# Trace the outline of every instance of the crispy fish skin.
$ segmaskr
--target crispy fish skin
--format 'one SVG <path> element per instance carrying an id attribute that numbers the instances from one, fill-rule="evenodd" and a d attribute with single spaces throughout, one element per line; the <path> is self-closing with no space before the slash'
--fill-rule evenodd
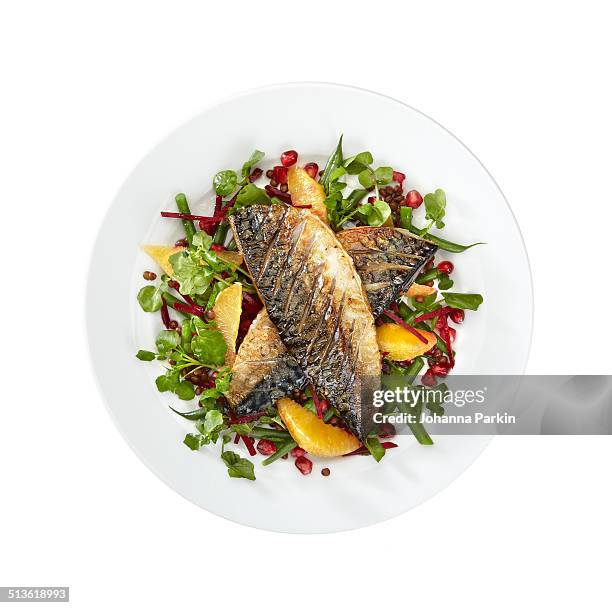
<path id="1" fill-rule="evenodd" d="M 426 263 L 432 259 L 437 247 L 431 243 L 402 229 L 382 227 L 361 227 L 342 231 L 336 235 L 356 264 L 375 318 L 411 284 Z M 307 379 L 282 342 L 274 325 L 263 310 L 252 324 L 238 352 L 227 400 L 239 415 L 249 415 L 273 404 L 278 398 L 291 394 L 293 389 L 301 389 L 307 384 Z"/>
<path id="2" fill-rule="evenodd" d="M 377 343 L 373 316 L 359 276 L 351 259 L 329 228 L 312 213 L 283 205 L 253 205 L 240 210 L 229 219 L 235 238 L 270 318 L 278 330 L 281 339 L 319 394 L 342 414 L 351 431 L 362 440 L 366 438 L 371 422 L 372 404 L 363 402 L 362 388 L 375 389 L 380 384 L 381 360 Z"/>
<path id="3" fill-rule="evenodd" d="M 351 257 L 360 276 L 367 294 L 375 319 L 379 315 L 408 288 L 424 267 L 433 257 L 437 249 L 436 245 L 403 229 L 382 226 L 380 227 L 356 227 L 339 232 L 336 236 Z"/>
<path id="4" fill-rule="evenodd" d="M 227 398 L 229 403 L 240 416 L 250 415 L 267 407 L 279 399 L 289 394 L 295 389 L 305 388 L 308 380 L 295 359 L 288 352 L 280 337 L 276 328 L 263 308 L 254 320 L 239 349 L 232 370 L 232 377 Z"/>

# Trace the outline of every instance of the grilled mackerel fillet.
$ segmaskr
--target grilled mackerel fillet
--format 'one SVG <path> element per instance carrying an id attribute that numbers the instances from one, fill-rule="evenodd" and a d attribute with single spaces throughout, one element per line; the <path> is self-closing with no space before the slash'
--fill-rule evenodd
<path id="1" fill-rule="evenodd" d="M 276 327 L 282 341 L 319 394 L 341 413 L 351 431 L 362 440 L 366 438 L 371 422 L 371 404 L 363 401 L 363 389 L 376 389 L 380 385 L 381 362 L 377 343 L 373 316 L 359 277 L 351 259 L 328 226 L 310 212 L 283 205 L 253 205 L 240 210 L 229 219 L 235 238 L 270 318 Z"/>
<path id="2" fill-rule="evenodd" d="M 383 227 L 360 227 L 343 231 L 335 235 L 355 262 L 375 318 L 406 290 L 438 249 L 435 245 L 402 229 Z M 295 389 L 303 389 L 307 383 L 307 378 L 295 360 L 289 354 L 274 326 L 263 309 L 252 324 L 239 349 L 232 373 L 228 401 L 239 415 L 248 415 L 272 405 L 278 398 L 288 395 Z"/>
<path id="3" fill-rule="evenodd" d="M 382 227 L 356 227 L 339 232 L 336 236 L 351 257 L 360 276 L 368 297 L 375 319 L 408 288 L 437 250 L 437 246 L 430 242 L 414 235 L 404 229 L 380 226 Z"/>

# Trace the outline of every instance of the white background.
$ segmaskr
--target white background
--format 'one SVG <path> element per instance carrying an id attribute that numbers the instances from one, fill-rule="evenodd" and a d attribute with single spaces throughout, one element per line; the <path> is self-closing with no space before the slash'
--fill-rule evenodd
<path id="1" fill-rule="evenodd" d="M 610 295 L 610 144 L 612 140 L 609 19 L 603 2 L 318 2 L 107 2 L 3 2 L 0 11 L 1 104 L 0 121 L 1 229 L 4 277 L 1 300 L 3 397 L 0 430 L 0 585 L 69 585 L 76 606 L 147 605 L 329 605 L 610 606 L 611 485 L 609 437 L 498 438 L 478 461 L 446 491 L 410 513 L 368 529 L 326 536 L 289 536 L 244 528 L 201 511 L 161 484 L 136 458 L 115 429 L 96 390 L 87 358 L 83 321 L 84 284 L 92 241 L 110 200 L 135 163 L 169 131 L 213 101 L 261 84 L 295 80 L 337 81 L 373 89 L 405 101 L 441 122 L 471 148 L 495 177 L 510 202 L 524 234 L 534 273 L 536 308 L 530 373 L 611 373 L 608 306 Z"/>

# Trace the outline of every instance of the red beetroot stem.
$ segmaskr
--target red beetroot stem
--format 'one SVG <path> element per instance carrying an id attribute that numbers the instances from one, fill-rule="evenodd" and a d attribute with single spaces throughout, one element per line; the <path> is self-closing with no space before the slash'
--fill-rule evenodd
<path id="1" fill-rule="evenodd" d="M 175 212 L 170 212 L 162 211 L 160 216 L 167 218 L 183 219 L 195 221 L 209 221 L 215 219 L 211 217 L 191 214 Z"/>
<path id="2" fill-rule="evenodd" d="M 292 205 L 294 208 L 299 209 L 311 209 L 312 207 L 312 205 Z"/>
<path id="3" fill-rule="evenodd" d="M 310 384 L 310 389 L 318 418 L 323 418 L 323 413 L 322 404 L 316 392 L 314 385 Z"/>
<path id="4" fill-rule="evenodd" d="M 284 202 L 290 204 L 292 204 L 291 195 L 282 191 L 281 190 L 270 185 L 265 185 L 265 189 L 268 195 L 275 197 Z"/>
<path id="5" fill-rule="evenodd" d="M 160 310 L 162 321 L 166 329 L 169 329 L 171 320 L 169 314 L 168 306 L 162 297 L 162 305 Z"/>
<path id="6" fill-rule="evenodd" d="M 410 332 L 422 342 L 426 344 L 428 343 L 427 339 L 417 330 L 404 321 L 403 319 L 393 312 L 389 310 L 385 310 L 383 314 L 390 318 L 402 327 Z"/>
<path id="7" fill-rule="evenodd" d="M 425 313 L 416 318 L 415 319 L 415 323 L 421 322 L 427 320 L 443 315 L 447 315 L 454 310 L 453 308 L 446 306 L 431 312 Z"/>
<path id="8" fill-rule="evenodd" d="M 195 307 L 185 304 L 178 302 L 173 302 L 172 307 L 176 310 L 187 314 L 191 314 L 199 317 L 203 317 L 204 311 L 200 306 Z"/>
<path id="9" fill-rule="evenodd" d="M 250 456 L 254 456 L 257 454 L 256 450 L 254 446 L 254 443 L 252 438 L 246 435 L 240 435 L 241 438 L 246 446 Z"/>
<path id="10" fill-rule="evenodd" d="M 345 454 L 342 456 L 361 455 L 369 454 L 369 449 L 365 446 L 361 446 L 361 447 L 347 454 Z M 381 442 L 381 446 L 385 449 L 390 449 L 398 447 L 395 443 L 387 441 L 385 442 Z"/>

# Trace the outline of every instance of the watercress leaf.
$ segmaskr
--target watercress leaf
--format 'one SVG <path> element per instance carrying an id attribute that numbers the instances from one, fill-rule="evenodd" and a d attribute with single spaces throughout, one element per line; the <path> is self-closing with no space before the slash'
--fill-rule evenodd
<path id="1" fill-rule="evenodd" d="M 378 463 L 383 458 L 386 452 L 385 448 L 381 444 L 378 438 L 374 436 L 366 437 L 365 445 L 368 449 L 373 457 Z"/>
<path id="2" fill-rule="evenodd" d="M 359 173 L 358 179 L 360 183 L 364 188 L 368 189 L 374 187 L 375 183 L 375 174 L 369 167 Z"/>
<path id="3" fill-rule="evenodd" d="M 191 344 L 192 351 L 197 359 L 204 364 L 219 366 L 223 365 L 225 358 L 225 354 L 227 350 L 227 346 L 221 332 L 217 330 L 208 330 L 193 338 Z"/>
<path id="4" fill-rule="evenodd" d="M 192 241 L 192 245 L 198 249 L 209 250 L 212 244 L 213 238 L 204 231 L 198 231 L 193 237 Z"/>
<path id="5" fill-rule="evenodd" d="M 214 273 L 213 269 L 207 266 L 202 265 L 201 260 L 201 256 L 197 250 L 186 250 L 172 255 L 169 259 L 173 269 L 173 278 L 180 284 L 180 292 L 189 295 L 195 295 L 204 293 L 211 283 Z M 199 231 L 196 236 L 201 233 Z"/>
<path id="6" fill-rule="evenodd" d="M 424 201 L 426 209 L 426 218 L 435 222 L 436 227 L 439 229 L 443 228 L 445 224 L 442 220 L 445 215 L 446 201 L 445 193 L 442 189 L 438 189 L 433 193 L 426 194 Z"/>
<path id="7" fill-rule="evenodd" d="M 224 425 L 223 414 L 218 410 L 212 409 L 207 412 L 204 420 L 203 427 L 205 434 L 209 435 L 216 431 L 220 430 Z"/>
<path id="8" fill-rule="evenodd" d="M 253 184 L 247 184 L 241 189 L 236 198 L 236 201 L 230 210 L 230 214 L 234 213 L 239 209 L 243 207 L 255 204 L 270 204 L 271 200 L 265 190 Z"/>
<path id="9" fill-rule="evenodd" d="M 157 336 L 155 343 L 157 348 L 160 355 L 167 355 L 171 351 L 179 346 L 180 342 L 180 338 L 179 334 L 175 331 L 171 330 L 161 330 Z"/>
<path id="10" fill-rule="evenodd" d="M 329 178 L 330 184 L 336 181 L 341 177 L 347 173 L 346 169 L 344 167 L 340 166 L 340 167 L 335 168 L 331 173 Z"/>
<path id="11" fill-rule="evenodd" d="M 208 443 L 203 435 L 199 434 L 194 434 L 190 433 L 185 436 L 183 443 L 192 450 L 196 451 L 200 449 L 204 444 Z"/>
<path id="12" fill-rule="evenodd" d="M 213 185 L 216 193 L 221 196 L 227 196 L 233 193 L 237 185 L 238 177 L 235 171 L 231 170 L 224 170 L 217 173 L 216 174 L 213 179 Z"/>
<path id="13" fill-rule="evenodd" d="M 150 351 L 143 350 L 139 350 L 136 355 L 137 358 L 142 361 L 151 361 L 155 359 L 156 358 L 156 354 Z"/>
<path id="14" fill-rule="evenodd" d="M 375 178 L 378 185 L 385 185 L 390 183 L 393 179 L 393 171 L 392 167 L 382 166 L 384 167 L 378 167 L 375 171 Z"/>
<path id="15" fill-rule="evenodd" d="M 195 390 L 193 384 L 187 381 L 180 381 L 174 389 L 174 393 L 182 400 L 190 400 L 194 398 L 195 394 Z"/>
<path id="16" fill-rule="evenodd" d="M 162 297 L 161 288 L 149 285 L 140 289 L 137 296 L 137 299 L 144 312 L 157 312 L 162 306 Z"/>
<path id="17" fill-rule="evenodd" d="M 256 149 L 251 155 L 249 159 L 243 164 L 241 172 L 243 177 L 249 176 L 251 172 L 253 167 L 264 158 L 265 154 L 261 151 Z"/>
<path id="18" fill-rule="evenodd" d="M 384 224 L 391 215 L 391 210 L 388 204 L 383 201 L 378 200 L 373 203 L 368 203 L 364 204 L 359 207 L 359 212 L 365 223 L 371 226 L 380 226 Z"/>
<path id="19" fill-rule="evenodd" d="M 356 175 L 367 168 L 367 167 L 373 163 L 373 158 L 371 153 L 367 151 L 357 154 L 357 155 L 345 160 L 344 165 L 348 174 Z"/>
<path id="20" fill-rule="evenodd" d="M 446 290 L 452 288 L 454 284 L 454 282 L 447 274 L 441 273 L 440 272 L 439 277 L 438 288 L 441 290 Z"/>
<path id="21" fill-rule="evenodd" d="M 232 451 L 225 451 L 220 455 L 227 467 L 229 476 L 235 478 L 245 478 L 251 480 L 255 480 L 254 469 L 253 463 L 246 459 L 241 457 L 236 453 Z"/>
<path id="22" fill-rule="evenodd" d="M 159 392 L 166 392 L 170 390 L 171 390 L 169 385 L 168 378 L 164 375 L 160 375 L 155 379 L 156 386 Z"/>
<path id="23" fill-rule="evenodd" d="M 442 294 L 447 305 L 454 308 L 466 309 L 476 311 L 483 302 L 483 297 L 479 294 L 466 294 L 451 292 L 442 292 Z"/>
<path id="24" fill-rule="evenodd" d="M 216 390 L 223 394 L 227 393 L 229 390 L 232 374 L 230 369 L 224 369 L 219 372 L 215 381 L 215 386 Z"/>

